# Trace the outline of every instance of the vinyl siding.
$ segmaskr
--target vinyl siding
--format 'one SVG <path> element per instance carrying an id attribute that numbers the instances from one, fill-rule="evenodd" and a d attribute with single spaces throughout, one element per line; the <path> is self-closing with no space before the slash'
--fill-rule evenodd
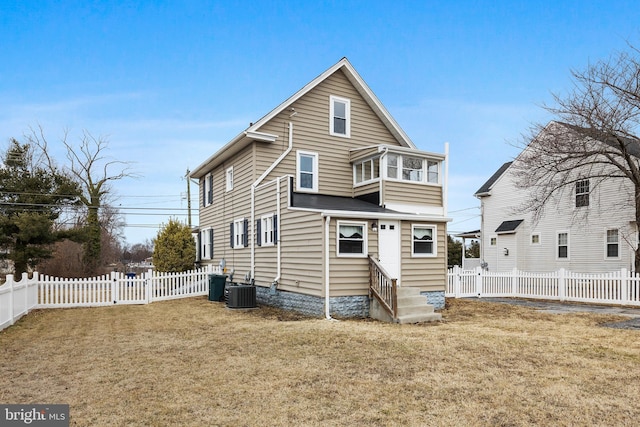
<path id="1" fill-rule="evenodd" d="M 442 187 L 433 185 L 422 184 L 403 182 L 384 180 L 383 186 L 384 203 L 397 203 L 436 206 L 443 206 L 442 193 Z"/>
<path id="2" fill-rule="evenodd" d="M 418 287 L 423 291 L 444 291 L 446 282 L 446 262 L 447 258 L 446 249 L 446 223 L 431 223 L 407 221 L 402 221 L 401 225 L 402 247 L 402 261 L 401 285 L 404 287 Z M 435 225 L 437 236 L 437 257 L 412 257 L 412 224 L 421 225 Z"/>
<path id="3" fill-rule="evenodd" d="M 268 179 L 284 175 L 296 175 L 296 150 L 315 152 L 319 154 L 319 193 L 323 194 L 352 197 L 353 193 L 353 170 L 349 158 L 349 149 L 382 144 L 399 146 L 399 144 L 347 79 L 342 72 L 338 71 L 293 104 L 297 114 L 293 117 L 289 117 L 290 111 L 285 111 L 260 128 L 260 131 L 279 135 L 277 143 L 259 145 L 257 156 L 260 161 L 259 167 L 269 164 L 285 151 L 288 145 L 288 123 L 293 122 L 293 150 L 270 175 Z M 347 138 L 329 135 L 329 100 L 331 95 L 351 99 L 351 137 Z"/>
<path id="4" fill-rule="evenodd" d="M 495 183 L 490 196 L 482 198 L 484 216 L 482 230 L 483 239 L 482 243 L 483 256 L 491 271 L 504 271 L 516 268 L 524 271 L 543 272 L 553 271 L 563 268 L 578 272 L 603 272 L 633 267 L 633 250 L 629 243 L 635 242 L 634 229 L 631 224 L 634 217 L 632 198 L 632 190 L 626 182 L 609 180 L 592 189 L 588 207 L 575 208 L 575 191 L 571 188 L 548 201 L 545 215 L 534 225 L 530 213 L 519 213 L 518 207 L 525 205 L 528 197 L 527 193 L 516 188 L 511 171 L 507 170 L 503 176 Z M 618 228 L 620 233 L 619 242 L 620 257 L 616 259 L 607 259 L 605 255 L 605 242 L 607 228 Z M 569 259 L 557 259 L 557 232 L 569 232 Z M 505 220 L 524 219 L 523 223 L 518 227 L 515 234 L 497 235 L 494 230 Z M 531 236 L 534 232 L 540 236 L 540 244 L 531 244 Z M 495 246 L 490 245 L 491 236 L 498 240 Z M 504 255 L 504 248 L 509 249 L 509 256 Z"/>

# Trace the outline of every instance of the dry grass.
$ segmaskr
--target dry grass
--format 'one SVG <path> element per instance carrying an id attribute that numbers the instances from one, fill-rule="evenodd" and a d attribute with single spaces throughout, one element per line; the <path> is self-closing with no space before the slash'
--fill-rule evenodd
<path id="1" fill-rule="evenodd" d="M 390 325 L 368 320 L 331 322 L 319 319 L 310 319 L 266 308 L 250 311 L 231 311 L 202 297 L 136 306 L 36 311 L 0 334 L 0 403 L 69 403 L 72 425 L 85 426 L 257 426 L 460 425 L 510 426 L 533 425 L 632 425 L 640 416 L 640 338 L 638 331 L 606 329 L 597 325 L 618 319 L 611 316 L 542 314 L 527 308 L 473 301 L 450 300 L 442 323 L 425 325 Z"/>

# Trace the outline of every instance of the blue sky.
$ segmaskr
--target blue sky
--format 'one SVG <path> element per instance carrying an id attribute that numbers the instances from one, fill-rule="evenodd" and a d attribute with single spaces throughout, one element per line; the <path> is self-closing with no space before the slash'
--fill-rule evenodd
<path id="1" fill-rule="evenodd" d="M 472 195 L 501 164 L 519 153 L 513 146 L 533 122 L 545 122 L 551 118 L 539 105 L 552 102 L 551 93 L 562 93 L 571 88 L 570 70 L 583 68 L 617 50 L 627 50 L 627 41 L 640 46 L 640 9 L 635 1 L 328 1 L 324 2 L 252 1 L 3 1 L 0 7 L 0 148 L 5 149 L 10 137 L 20 138 L 32 127 L 41 126 L 54 148 L 60 150 L 59 138 L 67 128 L 73 141 L 85 128 L 95 136 L 108 136 L 110 157 L 131 162 L 140 178 L 120 181 L 113 186 L 128 225 L 124 232 L 130 245 L 153 237 L 170 216 L 185 215 L 186 169 L 192 169 L 253 122 L 254 122 L 345 55 L 420 150 L 443 152 L 445 141 L 450 143 L 449 196 L 450 231 L 461 232 L 479 228 L 479 203 Z M 197 208 L 197 186 L 192 185 L 193 208 Z"/>

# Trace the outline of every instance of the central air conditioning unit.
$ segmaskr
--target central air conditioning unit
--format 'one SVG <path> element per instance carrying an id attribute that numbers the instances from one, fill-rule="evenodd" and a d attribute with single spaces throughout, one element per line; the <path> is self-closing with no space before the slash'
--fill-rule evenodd
<path id="1" fill-rule="evenodd" d="M 226 297 L 226 304 L 228 308 L 254 308 L 257 306 L 256 301 L 256 287 L 249 285 L 232 285 L 227 288 Z"/>

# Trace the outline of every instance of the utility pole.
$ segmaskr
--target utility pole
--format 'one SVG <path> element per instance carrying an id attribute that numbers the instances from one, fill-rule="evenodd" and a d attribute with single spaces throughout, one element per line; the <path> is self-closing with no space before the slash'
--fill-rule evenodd
<path id="1" fill-rule="evenodd" d="M 187 190 L 187 199 L 188 219 L 188 225 L 190 229 L 192 227 L 191 214 L 191 207 L 190 186 L 190 179 L 189 174 L 190 176 L 190 171 L 188 168 L 186 172 Z"/>

